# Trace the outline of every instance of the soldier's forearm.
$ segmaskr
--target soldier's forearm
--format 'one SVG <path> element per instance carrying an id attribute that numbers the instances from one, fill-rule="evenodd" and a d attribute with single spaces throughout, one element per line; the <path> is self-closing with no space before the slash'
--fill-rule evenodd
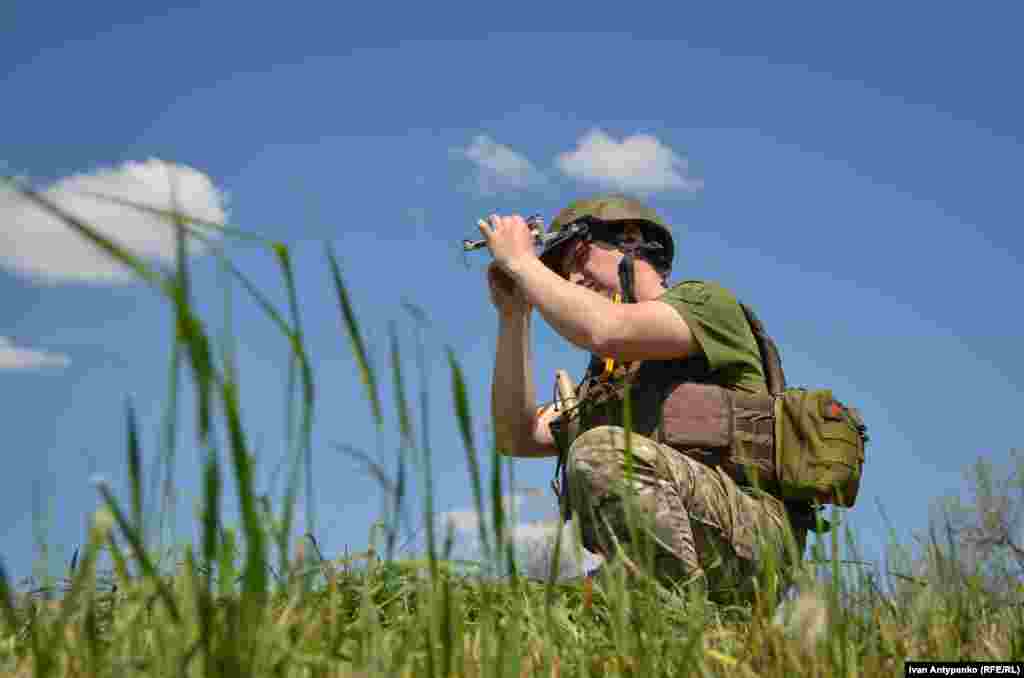
<path id="1" fill-rule="evenodd" d="M 529 301 L 558 333 L 576 346 L 591 353 L 600 354 L 600 347 L 617 309 L 612 301 L 593 291 L 578 285 L 568 284 L 565 280 L 549 269 L 539 259 L 531 258 L 523 261 L 510 272 Z"/>
<path id="2" fill-rule="evenodd" d="M 530 313 L 519 315 L 501 316 L 500 322 L 492 387 L 492 419 L 494 424 L 495 440 L 499 450 L 511 455 L 515 455 L 524 437 L 533 433 L 530 429 L 536 405 L 536 395 L 530 351 Z"/>

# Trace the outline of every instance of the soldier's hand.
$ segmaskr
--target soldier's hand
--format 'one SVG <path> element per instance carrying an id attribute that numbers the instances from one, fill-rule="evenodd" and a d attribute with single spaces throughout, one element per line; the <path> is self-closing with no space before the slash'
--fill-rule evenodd
<path id="1" fill-rule="evenodd" d="M 504 270 L 509 271 L 520 261 L 526 259 L 536 258 L 535 244 L 536 240 L 533 232 L 524 219 L 519 215 L 504 217 L 495 214 L 490 216 L 488 221 L 478 220 L 478 228 L 488 243 L 488 247 L 494 259 Z"/>
<path id="2" fill-rule="evenodd" d="M 522 291 L 511 276 L 502 269 L 497 262 L 492 262 L 488 267 L 487 272 L 491 301 L 500 314 L 510 315 L 527 313 L 531 310 L 531 306 Z"/>

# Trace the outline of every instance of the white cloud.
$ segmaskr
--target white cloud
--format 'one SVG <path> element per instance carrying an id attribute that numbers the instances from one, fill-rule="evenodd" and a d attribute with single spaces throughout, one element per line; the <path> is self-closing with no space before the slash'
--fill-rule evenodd
<path id="1" fill-rule="evenodd" d="M 529 490 L 504 497 L 504 506 L 512 512 L 513 523 L 508 527 L 507 536 L 515 545 L 526 574 L 538 578 L 546 577 L 550 569 L 557 534 L 561 531 L 561 550 L 558 577 L 569 577 L 581 575 L 601 562 L 601 558 L 583 550 L 581 560 L 576 559 L 580 551 L 577 543 L 574 522 L 564 523 L 558 518 L 527 522 L 515 521 L 515 511 L 523 505 L 526 497 L 535 496 L 538 491 Z M 448 511 L 440 516 L 446 528 L 450 526 L 455 532 L 473 540 L 479 535 L 481 517 L 473 508 Z M 491 516 L 485 513 L 484 520 L 490 525 Z"/>
<path id="2" fill-rule="evenodd" d="M 558 531 L 568 527 L 568 525 L 563 526 L 560 520 L 543 520 L 517 524 L 514 528 L 514 534 L 517 541 L 529 542 L 530 541 L 553 542 Z M 565 539 L 571 535 L 565 533 L 562 538 Z"/>
<path id="3" fill-rule="evenodd" d="M 442 521 L 446 526 L 450 525 L 456 532 L 469 533 L 475 532 L 479 530 L 480 522 L 480 516 L 475 509 L 463 509 L 446 512 L 441 517 Z"/>
<path id="4" fill-rule="evenodd" d="M 440 515 L 442 524 L 446 526 L 450 524 L 456 532 L 469 533 L 475 533 L 479 532 L 481 517 L 474 508 L 451 510 Z M 527 496 L 536 496 L 537 490 L 528 489 L 526 490 L 505 495 L 502 499 L 503 509 L 509 513 L 505 515 L 506 522 L 510 519 L 509 514 L 514 519 L 517 512 L 523 505 Z M 490 512 L 485 512 L 484 519 L 489 528 L 492 523 L 492 519 Z"/>
<path id="5" fill-rule="evenodd" d="M 557 536 L 561 531 L 561 545 L 556 577 L 561 578 L 579 576 L 594 568 L 602 562 L 602 558 L 585 550 L 577 540 L 575 525 L 572 521 L 563 524 L 560 519 L 540 521 L 516 525 L 512 537 L 520 554 L 525 573 L 529 576 L 537 578 L 545 578 L 549 575 L 554 556 Z"/>
<path id="6" fill-rule="evenodd" d="M 486 135 L 477 135 L 468 147 L 454 150 L 457 154 L 469 159 L 476 165 L 476 191 L 482 195 L 489 196 L 510 190 L 520 190 L 546 184 L 547 180 L 525 156 L 504 145 L 499 144 Z"/>
<path id="7" fill-rule="evenodd" d="M 516 541 L 553 540 L 559 525 L 553 521 L 532 521 L 534 522 L 520 523 L 506 527 Z M 457 533 L 474 534 L 479 531 L 480 517 L 478 513 L 472 509 L 449 511 L 442 516 L 444 524 L 451 526 Z M 491 518 L 488 514 L 485 518 L 489 529 Z"/>
<path id="8" fill-rule="evenodd" d="M 41 351 L 16 347 L 10 339 L 5 337 L 0 337 L 0 370 L 13 369 L 19 369 L 26 370 L 48 368 L 64 368 L 70 365 L 70 360 L 66 355 L 52 354 Z"/>
<path id="9" fill-rule="evenodd" d="M 614 189 L 642 194 L 675 190 L 693 193 L 702 188 L 704 181 L 687 176 L 688 161 L 651 134 L 636 134 L 617 141 L 600 129 L 594 128 L 578 140 L 576 150 L 559 154 L 555 161 L 556 166 L 569 177 Z"/>
<path id="10" fill-rule="evenodd" d="M 175 254 L 175 232 L 171 221 L 159 215 L 86 194 L 93 193 L 162 210 L 178 209 L 187 216 L 202 221 L 220 224 L 225 222 L 225 197 L 206 174 L 190 167 L 151 159 L 144 162 L 128 162 L 116 169 L 101 169 L 92 173 L 73 175 L 59 180 L 42 192 L 60 207 L 133 252 L 148 259 L 171 262 Z M 83 281 L 97 283 L 123 283 L 135 280 L 130 271 L 81 237 L 58 218 L 13 190 L 0 186 L 0 265 L 40 282 Z M 189 244 L 189 254 L 201 254 L 205 248 L 192 238 Z"/>

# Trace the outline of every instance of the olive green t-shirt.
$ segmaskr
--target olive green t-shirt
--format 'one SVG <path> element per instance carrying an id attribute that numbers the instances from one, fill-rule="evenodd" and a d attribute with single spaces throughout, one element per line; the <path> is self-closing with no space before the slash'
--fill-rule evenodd
<path id="1" fill-rule="evenodd" d="M 752 393 L 766 392 L 767 386 L 758 347 L 747 319 L 735 296 L 716 282 L 689 280 L 675 284 L 657 299 L 673 307 L 685 321 L 702 349 L 708 364 L 710 382 L 729 389 Z"/>

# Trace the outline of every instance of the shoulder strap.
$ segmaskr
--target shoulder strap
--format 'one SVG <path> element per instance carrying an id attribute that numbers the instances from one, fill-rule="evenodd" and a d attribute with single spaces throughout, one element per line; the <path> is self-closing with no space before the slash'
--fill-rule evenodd
<path id="1" fill-rule="evenodd" d="M 741 302 L 740 305 L 750 325 L 759 349 L 769 392 L 774 395 L 779 395 L 785 390 L 786 386 L 785 376 L 782 367 L 780 354 L 776 344 L 766 332 L 764 326 L 750 307 Z"/>

